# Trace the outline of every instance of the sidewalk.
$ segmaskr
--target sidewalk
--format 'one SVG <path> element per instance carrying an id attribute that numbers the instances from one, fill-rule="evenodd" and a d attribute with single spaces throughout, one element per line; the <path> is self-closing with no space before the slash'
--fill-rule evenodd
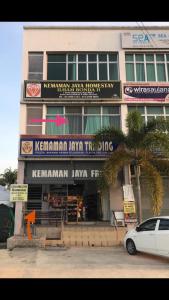
<path id="1" fill-rule="evenodd" d="M 79 248 L 81 247 L 64 248 L 54 247 L 47 250 L 44 250 L 32 248 L 16 248 L 12 251 L 4 249 L 0 249 L 0 278 L 169 278 L 169 259 L 142 254 L 134 256 L 129 256 L 123 247 L 115 247 L 107 247 Z"/>

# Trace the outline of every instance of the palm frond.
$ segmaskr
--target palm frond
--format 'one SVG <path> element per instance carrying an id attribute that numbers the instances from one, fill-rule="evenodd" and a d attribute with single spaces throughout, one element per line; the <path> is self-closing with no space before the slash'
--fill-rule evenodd
<path id="1" fill-rule="evenodd" d="M 159 172 L 157 170 L 150 162 L 146 160 L 142 160 L 141 165 L 141 169 L 144 173 L 146 180 L 148 183 L 148 189 L 149 189 L 152 202 L 152 207 L 153 215 L 156 216 L 160 214 L 161 209 L 163 202 L 163 186 L 162 179 Z"/>
<path id="2" fill-rule="evenodd" d="M 123 149 L 116 149 L 118 150 L 114 151 L 110 158 L 106 160 L 106 161 L 103 168 L 103 173 L 106 180 L 108 184 L 113 184 L 113 186 L 116 182 L 119 171 L 126 165 L 130 164 L 133 158 L 133 156 L 129 153 L 127 152 Z"/>
<path id="3" fill-rule="evenodd" d="M 143 128 L 144 128 L 145 133 L 156 131 L 165 132 L 165 131 L 169 132 L 169 120 L 164 118 L 165 117 L 160 117 L 156 119 L 155 118 L 151 120 L 148 121 L 147 124 L 145 124 Z"/>
<path id="4" fill-rule="evenodd" d="M 125 140 L 126 138 L 122 130 L 114 128 L 115 127 L 111 126 L 109 127 L 104 127 L 98 131 L 96 132 L 93 143 L 94 143 L 95 146 L 98 146 L 99 142 L 106 141 L 111 141 L 115 144 L 118 144 L 125 143 Z"/>
<path id="5" fill-rule="evenodd" d="M 165 156 L 165 157 L 169 155 L 169 135 L 163 132 L 158 132 L 154 131 L 156 132 L 150 132 L 146 134 L 141 142 L 143 148 L 148 149 L 154 153 L 154 155 Z"/>
<path id="6" fill-rule="evenodd" d="M 143 120 L 141 115 L 139 111 L 131 111 L 133 112 L 129 112 L 126 119 L 126 125 L 128 129 L 129 133 L 136 132 L 140 132 L 140 131 L 143 127 Z"/>
<path id="7" fill-rule="evenodd" d="M 169 161 L 166 159 L 158 159 L 160 158 L 154 159 L 154 157 L 152 161 L 151 159 L 151 162 L 153 165 L 158 171 L 159 173 L 160 171 L 160 174 L 164 176 L 168 176 L 169 174 Z"/>

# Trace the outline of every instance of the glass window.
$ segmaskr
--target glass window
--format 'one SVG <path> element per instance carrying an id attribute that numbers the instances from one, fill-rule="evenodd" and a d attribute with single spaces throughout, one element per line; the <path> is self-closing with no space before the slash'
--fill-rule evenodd
<path id="1" fill-rule="evenodd" d="M 56 63 L 52 64 L 48 64 L 48 70 L 47 79 L 50 80 L 66 80 L 66 64 L 62 63 Z"/>
<path id="2" fill-rule="evenodd" d="M 107 60 L 107 54 L 99 54 L 99 62 L 103 61 L 104 62 L 108 61 Z"/>
<path id="3" fill-rule="evenodd" d="M 82 114 L 82 107 L 74 106 L 76 107 L 69 106 L 71 107 L 65 107 L 65 111 L 68 115 L 69 113 L 72 114 Z"/>
<path id="4" fill-rule="evenodd" d="M 68 124 L 65 125 L 65 133 L 68 134 L 82 134 L 82 116 L 74 115 L 70 115 L 66 114 L 65 116 L 68 120 Z"/>
<path id="5" fill-rule="evenodd" d="M 42 132 L 42 123 L 40 122 L 35 122 L 37 123 L 32 122 L 32 119 L 42 119 L 42 107 L 40 106 L 28 106 L 27 109 L 27 130 L 26 128 L 27 134 L 41 134 Z"/>
<path id="6" fill-rule="evenodd" d="M 111 54 L 109 54 L 109 61 L 112 62 L 116 62 L 117 60 L 117 54 L 113 53 Z"/>
<path id="7" fill-rule="evenodd" d="M 109 64 L 109 79 L 112 80 L 118 80 L 118 68 L 117 64 Z"/>
<path id="8" fill-rule="evenodd" d="M 119 106 L 106 106 L 104 107 L 103 108 L 103 114 L 119 114 Z"/>
<path id="9" fill-rule="evenodd" d="M 154 117 L 156 116 L 147 116 L 147 121 L 151 121 L 156 118 Z"/>
<path id="10" fill-rule="evenodd" d="M 97 65 L 95 64 L 90 63 L 88 67 L 89 69 L 89 80 L 97 80 Z"/>
<path id="11" fill-rule="evenodd" d="M 27 110 L 27 124 L 31 124 L 36 125 L 34 126 L 43 124 L 41 122 L 37 123 L 32 123 L 31 120 L 32 119 L 41 119 L 42 117 L 42 108 L 40 107 L 29 107 L 28 105 Z"/>
<path id="12" fill-rule="evenodd" d="M 166 113 L 167 114 L 169 114 L 169 106 L 167 106 L 165 107 Z"/>
<path id="13" fill-rule="evenodd" d="M 139 226 L 141 232 L 142 231 L 151 231 L 155 230 L 157 220 L 155 219 L 153 220 L 149 220 L 145 222 Z"/>
<path id="14" fill-rule="evenodd" d="M 144 55 L 142 54 L 135 54 L 136 61 L 141 62 L 139 61 L 144 61 Z"/>
<path id="15" fill-rule="evenodd" d="M 62 106 L 58 106 L 52 107 L 54 106 L 48 106 L 47 109 L 47 114 L 51 114 L 54 115 L 59 114 L 63 114 L 63 107 Z"/>
<path id="16" fill-rule="evenodd" d="M 43 80 L 43 74 L 41 73 L 29 73 L 28 78 L 28 80 Z"/>
<path id="17" fill-rule="evenodd" d="M 102 119 L 102 127 L 107 127 L 112 126 L 118 129 L 119 127 L 120 129 L 120 116 L 103 116 Z"/>
<path id="18" fill-rule="evenodd" d="M 156 60 L 159 61 L 164 61 L 164 54 L 156 54 Z"/>
<path id="19" fill-rule="evenodd" d="M 88 54 L 88 60 L 89 62 L 93 62 L 97 61 L 97 57 L 96 54 Z"/>
<path id="20" fill-rule="evenodd" d="M 157 64 L 157 77 L 158 81 L 166 81 L 165 69 L 165 65 L 163 64 Z"/>
<path id="21" fill-rule="evenodd" d="M 36 54 L 29 54 L 29 72 L 43 72 L 43 54 L 38 55 Z"/>
<path id="22" fill-rule="evenodd" d="M 87 114 L 100 114 L 100 107 L 96 106 L 92 106 L 94 107 L 84 107 L 84 113 Z"/>
<path id="23" fill-rule="evenodd" d="M 169 220 L 167 219 L 161 219 L 160 222 L 159 226 L 159 230 L 169 230 Z"/>
<path id="24" fill-rule="evenodd" d="M 87 80 L 87 75 L 86 64 L 81 64 L 83 63 L 79 64 L 78 65 L 78 80 Z"/>
<path id="25" fill-rule="evenodd" d="M 43 53 L 29 53 L 28 58 L 28 80 L 42 80 L 43 78 Z"/>
<path id="26" fill-rule="evenodd" d="M 84 119 L 84 134 L 95 134 L 97 130 L 98 131 L 101 127 L 101 116 L 85 116 Z"/>
<path id="27" fill-rule="evenodd" d="M 155 65 L 153 64 L 148 63 L 146 64 L 147 72 L 147 81 L 155 81 Z"/>
<path id="28" fill-rule="evenodd" d="M 66 125 L 59 126 L 55 126 L 57 125 L 53 122 L 49 123 L 47 121 L 46 126 L 46 134 L 51 135 L 57 135 L 64 134 L 64 126 Z M 47 119 L 52 119 L 55 117 L 53 116 L 47 116 Z"/>
<path id="29" fill-rule="evenodd" d="M 133 62 L 134 60 L 134 55 L 132 54 L 125 54 L 125 58 L 126 62 Z"/>
<path id="30" fill-rule="evenodd" d="M 79 62 L 83 62 L 86 61 L 86 54 L 78 54 L 78 60 Z"/>
<path id="31" fill-rule="evenodd" d="M 136 75 L 137 81 L 145 81 L 145 75 L 144 68 L 144 64 L 140 63 L 137 63 L 136 66 Z"/>
<path id="32" fill-rule="evenodd" d="M 68 80 L 76 80 L 76 64 L 72 63 L 69 63 L 68 66 Z"/>
<path id="33" fill-rule="evenodd" d="M 168 78 L 166 72 L 169 76 L 169 53 L 165 54 L 160 54 L 146 53 L 144 54 L 140 53 L 130 54 L 132 53 L 127 53 L 126 55 L 125 53 L 126 69 L 126 80 L 129 81 L 152 81 L 160 81 L 158 82 L 166 81 Z M 135 79 L 134 72 L 135 68 L 136 70 L 136 77 Z M 165 55 L 167 59 L 167 62 L 165 62 Z M 135 61 L 134 59 L 135 56 Z"/>
<path id="34" fill-rule="evenodd" d="M 146 61 L 154 61 L 154 55 L 152 54 L 146 54 Z"/>
<path id="35" fill-rule="evenodd" d="M 107 80 L 107 64 L 101 63 L 99 65 L 99 80 Z"/>
<path id="36" fill-rule="evenodd" d="M 119 76 L 117 56 L 117 53 L 78 53 L 80 54 L 72 53 L 65 53 L 67 54 L 61 53 L 52 53 L 48 55 L 48 62 L 47 79 L 50 80 L 118 80 Z M 30 72 L 30 78 L 41 78 L 39 74 L 37 76 Z M 35 66 L 31 67 L 35 69 Z M 107 73 L 109 69 L 109 74 Z"/>
<path id="37" fill-rule="evenodd" d="M 48 54 L 48 62 L 66 62 L 66 54 Z"/>
<path id="38" fill-rule="evenodd" d="M 126 66 L 126 80 L 129 81 L 135 81 L 134 70 L 134 64 L 132 63 L 127 63 Z"/>
<path id="39" fill-rule="evenodd" d="M 169 81 L 169 64 L 167 64 L 167 68 L 168 78 Z"/>
<path id="40" fill-rule="evenodd" d="M 74 54 L 68 54 L 68 61 L 71 62 L 69 61 L 75 62 L 76 60 L 76 55 Z"/>
<path id="41" fill-rule="evenodd" d="M 42 126 L 40 125 L 37 126 L 33 125 L 28 125 L 27 128 L 27 134 L 33 135 L 36 134 L 42 134 Z"/>
<path id="42" fill-rule="evenodd" d="M 144 114 L 144 107 L 142 106 L 128 106 L 128 110 L 129 112 L 132 111 L 136 110 L 140 112 L 142 114 Z"/>
<path id="43" fill-rule="evenodd" d="M 147 106 L 147 114 L 163 114 L 163 107 L 161 106 Z"/>

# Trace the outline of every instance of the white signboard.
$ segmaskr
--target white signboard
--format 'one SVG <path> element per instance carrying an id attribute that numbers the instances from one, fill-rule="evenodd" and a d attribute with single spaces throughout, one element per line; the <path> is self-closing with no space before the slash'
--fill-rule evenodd
<path id="1" fill-rule="evenodd" d="M 133 190 L 133 186 L 129 184 L 125 185 L 123 185 L 123 191 L 124 197 L 124 201 L 135 201 L 134 196 Z"/>
<path id="2" fill-rule="evenodd" d="M 10 201 L 13 202 L 19 201 L 26 202 L 28 197 L 28 184 L 12 184 L 10 187 Z"/>
<path id="3" fill-rule="evenodd" d="M 169 48 L 169 32 L 163 32 L 159 31 L 155 32 L 149 32 L 145 33 L 141 31 L 136 32 L 136 31 L 132 32 L 121 33 L 122 48 Z"/>

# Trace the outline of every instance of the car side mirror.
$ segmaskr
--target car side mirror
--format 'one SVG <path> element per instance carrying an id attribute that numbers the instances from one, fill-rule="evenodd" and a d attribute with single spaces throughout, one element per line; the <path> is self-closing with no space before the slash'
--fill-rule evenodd
<path id="1" fill-rule="evenodd" d="M 140 231 L 140 227 L 138 226 L 136 226 L 136 231 L 139 232 Z"/>

